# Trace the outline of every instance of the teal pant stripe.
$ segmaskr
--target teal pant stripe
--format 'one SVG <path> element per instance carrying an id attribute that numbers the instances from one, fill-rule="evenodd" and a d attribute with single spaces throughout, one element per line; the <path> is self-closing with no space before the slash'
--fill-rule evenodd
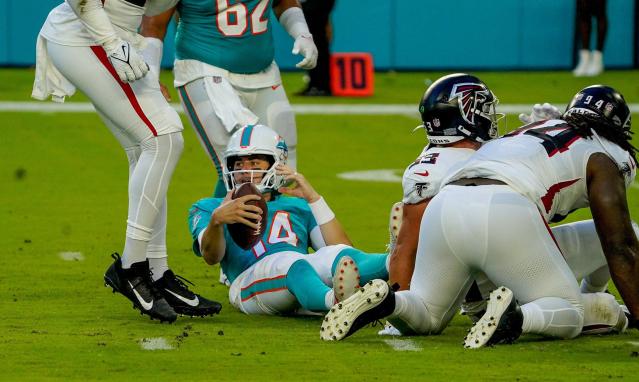
<path id="1" fill-rule="evenodd" d="M 286 289 L 287 287 L 287 282 L 286 277 L 280 277 L 278 278 L 266 279 L 255 282 L 248 287 L 241 290 L 241 297 L 242 301 L 245 301 L 256 295 L 264 293 L 269 292 Z"/>
<path id="2" fill-rule="evenodd" d="M 184 86 L 176 88 L 181 96 L 183 103 L 195 129 L 197 134 L 201 137 L 205 144 L 207 150 L 210 156 L 213 160 L 219 179 L 223 179 L 221 164 L 218 159 L 216 152 L 210 142 L 198 116 L 197 115 L 186 90 Z"/>

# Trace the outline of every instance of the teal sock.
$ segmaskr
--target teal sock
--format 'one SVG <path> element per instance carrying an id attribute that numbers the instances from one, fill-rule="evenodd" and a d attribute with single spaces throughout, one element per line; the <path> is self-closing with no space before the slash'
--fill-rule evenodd
<path id="1" fill-rule="evenodd" d="M 357 265 L 360 275 L 360 282 L 362 285 L 367 282 L 374 279 L 379 279 L 388 280 L 389 275 L 386 265 L 388 254 L 368 254 L 357 249 L 348 247 L 340 251 L 332 265 L 331 274 L 334 275 L 335 270 L 340 259 L 344 256 L 348 256 L 352 258 Z"/>
<path id="2" fill-rule="evenodd" d="M 220 178 L 217 183 L 215 189 L 213 197 L 218 198 L 223 198 L 226 196 L 227 190 L 226 190 L 224 182 L 222 178 Z"/>
<path id="3" fill-rule="evenodd" d="M 331 289 L 323 283 L 319 275 L 311 265 L 306 260 L 299 260 L 292 264 L 286 276 L 286 285 L 288 289 L 297 299 L 301 306 L 305 309 L 313 311 L 325 311 L 329 308 L 326 305 L 326 295 Z"/>

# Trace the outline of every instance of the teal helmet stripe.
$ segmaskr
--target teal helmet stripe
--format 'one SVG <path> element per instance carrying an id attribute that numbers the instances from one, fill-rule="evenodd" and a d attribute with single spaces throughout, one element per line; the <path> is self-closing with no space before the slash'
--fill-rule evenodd
<path id="1" fill-rule="evenodd" d="M 248 147 L 250 144 L 252 134 L 254 126 L 255 125 L 247 125 L 242 133 L 240 144 L 241 147 Z"/>

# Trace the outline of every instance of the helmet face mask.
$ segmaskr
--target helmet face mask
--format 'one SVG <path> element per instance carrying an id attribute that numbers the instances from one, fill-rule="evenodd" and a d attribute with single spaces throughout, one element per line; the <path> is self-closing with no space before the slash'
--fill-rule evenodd
<path id="1" fill-rule="evenodd" d="M 281 164 L 285 164 L 288 156 L 288 150 L 285 142 L 276 132 L 264 125 L 250 125 L 236 131 L 231 137 L 224 155 L 223 173 L 225 186 L 228 191 L 236 189 L 240 184 L 251 181 L 262 193 L 275 191 L 283 185 L 284 177 L 276 174 L 276 167 Z M 235 169 L 235 162 L 242 158 L 256 155 L 261 156 L 270 163 L 267 169 L 252 168 L 248 169 Z"/>
<path id="2" fill-rule="evenodd" d="M 504 115 L 496 113 L 496 107 L 498 100 L 486 85 L 476 77 L 468 74 L 458 73 L 440 78 L 427 89 L 420 103 L 420 112 L 423 124 L 419 126 L 425 129 L 430 143 L 444 145 L 467 139 L 478 142 L 484 142 L 496 138 L 498 134 L 498 122 Z"/>

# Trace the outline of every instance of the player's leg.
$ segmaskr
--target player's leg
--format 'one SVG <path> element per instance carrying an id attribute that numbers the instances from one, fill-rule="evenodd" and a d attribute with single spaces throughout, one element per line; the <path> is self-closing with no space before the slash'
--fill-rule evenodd
<path id="1" fill-rule="evenodd" d="M 194 316 L 204 316 L 218 313 L 221 309 L 221 304 L 207 299 L 190 291 L 185 283 L 186 279 L 176 275 L 169 269 L 166 242 L 167 201 L 165 200 L 161 207 L 152 231 L 152 235 L 147 246 L 147 251 L 146 255 L 151 273 L 151 278 L 155 287 L 160 290 L 167 301 L 178 314 Z M 131 180 L 142 150 L 124 134 L 117 127 L 107 116 L 98 111 L 98 113 L 125 150 L 129 163 L 129 176 Z"/>
<path id="2" fill-rule="evenodd" d="M 242 90 L 241 92 L 245 98 L 248 106 L 258 117 L 260 122 L 270 127 L 283 137 L 288 147 L 288 165 L 293 168 L 297 168 L 297 132 L 294 112 L 285 93 L 283 85 L 251 90 Z"/>
<path id="3" fill-rule="evenodd" d="M 159 208 L 164 201 L 169 181 L 182 150 L 181 124 L 179 118 L 162 97 L 157 83 L 147 77 L 130 85 L 119 81 L 103 50 L 98 47 L 70 47 L 49 43 L 48 51 L 55 66 L 63 75 L 90 98 L 95 107 L 105 118 L 107 125 L 120 141 L 125 137 L 131 172 L 129 184 L 129 207 L 126 238 L 122 260 L 118 257 L 109 270 L 111 285 L 134 302 L 134 306 L 151 316 L 170 321 L 175 320 L 175 313 L 150 284 L 146 251 Z"/>
<path id="4" fill-rule="evenodd" d="M 607 265 L 606 259 L 599 239 L 596 230 L 593 220 L 585 220 L 556 226 L 552 228 L 552 233 L 568 265 L 572 271 L 576 279 L 580 280 Z M 605 290 L 606 285 L 596 285 L 604 288 L 598 292 Z"/>
<path id="5" fill-rule="evenodd" d="M 230 295 L 231 303 L 246 314 L 285 314 L 292 313 L 299 308 L 310 311 L 326 311 L 334 302 L 334 293 L 322 280 L 314 269 L 306 260 L 306 255 L 295 252 L 280 252 L 268 256 L 258 262 L 245 271 L 231 284 Z"/>
<path id="6" fill-rule="evenodd" d="M 246 314 L 266 314 L 275 315 L 293 312 L 299 305 L 294 295 L 287 288 L 287 273 L 290 267 L 299 257 L 286 252 L 280 252 L 265 257 L 241 273 L 231 284 L 229 291 L 229 299 L 232 305 Z"/>
<path id="7" fill-rule="evenodd" d="M 444 200 L 436 196 L 431 202 L 422 219 L 420 227 L 420 238 L 428 238 L 428 240 L 419 240 L 415 268 L 411 282 L 410 290 L 393 293 L 387 283 L 382 280 L 374 280 L 362 286 L 359 292 L 340 304 L 336 305 L 326 317 L 320 333 L 321 337 L 326 340 L 343 339 L 368 323 L 385 317 L 404 334 L 432 334 L 441 332 L 454 315 L 472 282 L 473 276 L 470 268 L 451 251 L 449 237 L 450 233 L 444 227 L 442 223 L 451 217 L 444 214 Z M 466 204 L 456 200 L 455 204 L 462 205 Z"/>
<path id="8" fill-rule="evenodd" d="M 526 333 L 535 333 L 564 338 L 573 338 L 580 333 L 583 322 L 583 303 L 578 285 L 570 269 L 563 258 L 549 228 L 535 206 L 522 196 L 505 186 L 483 186 L 476 189 L 486 195 L 486 208 L 493 224 L 486 225 L 485 234 L 474 236 L 473 244 L 480 248 L 485 248 L 485 258 L 477 258 L 476 266 L 480 267 L 495 284 L 509 287 L 521 304 L 522 321 L 521 328 L 511 328 Z M 483 317 L 478 326 L 489 323 Z M 487 309 L 490 314 L 491 301 Z"/>
<path id="9" fill-rule="evenodd" d="M 231 134 L 235 129 L 257 122 L 257 118 L 243 105 L 240 99 L 226 79 L 219 77 L 204 77 L 177 88 L 178 93 L 183 107 L 199 140 L 214 166 L 218 176 L 218 181 L 215 188 L 214 197 L 225 197 L 226 191 L 223 182 L 222 166 L 223 154 Z"/>
<path id="10" fill-rule="evenodd" d="M 591 0 L 576 0 L 576 19 L 580 46 L 578 59 L 578 63 L 572 73 L 576 76 L 585 76 L 590 68 L 591 57 L 590 48 L 591 21 L 592 17 L 591 10 Z"/>

